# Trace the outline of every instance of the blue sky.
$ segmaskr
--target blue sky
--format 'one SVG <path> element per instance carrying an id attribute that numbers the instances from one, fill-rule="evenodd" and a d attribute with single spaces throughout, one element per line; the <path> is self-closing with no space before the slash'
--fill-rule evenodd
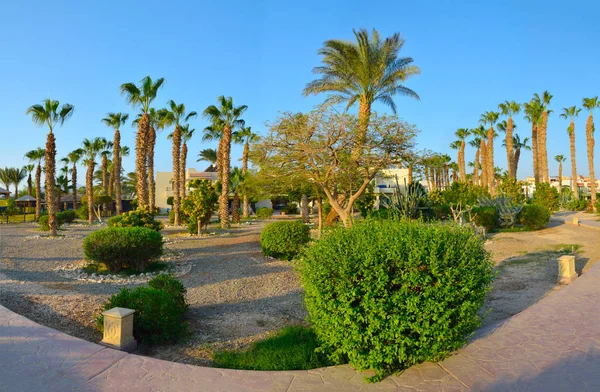
<path id="1" fill-rule="evenodd" d="M 56 132 L 59 158 L 80 145 L 82 139 L 98 136 L 112 137 L 112 131 L 99 122 L 106 112 L 136 113 L 119 94 L 120 83 L 136 82 L 146 75 L 167 79 L 154 105 L 161 108 L 170 98 L 200 112 L 220 95 L 234 96 L 234 102 L 250 106 L 244 118 L 257 133 L 265 132 L 264 122 L 275 118 L 279 110 L 308 111 L 326 97 L 302 97 L 304 84 L 313 79 L 312 68 L 320 63 L 317 50 L 326 39 L 353 39 L 352 28 L 377 28 L 384 37 L 399 31 L 406 40 L 402 55 L 412 57 L 423 72 L 406 83 L 421 96 L 420 102 L 399 96 L 396 100 L 399 116 L 420 128 L 419 147 L 456 154 L 448 148 L 456 128 L 476 126 L 480 115 L 505 100 L 528 101 L 534 93 L 548 90 L 554 95 L 548 133 L 551 176 L 556 174 L 557 165 L 552 158 L 557 154 L 568 155 L 567 121 L 557 116 L 562 107 L 581 104 L 581 98 L 600 94 L 600 55 L 596 49 L 600 36 L 597 20 L 600 5 L 588 2 L 531 1 L 468 1 L 360 1 L 307 1 L 297 2 L 263 1 L 198 2 L 188 1 L 105 1 L 5 2 L 0 19 L 0 104 L 3 119 L 0 123 L 0 166 L 22 165 L 24 152 L 45 144 L 45 130 L 35 127 L 24 113 L 29 106 L 49 97 L 75 105 L 74 117 Z M 582 114 L 576 123 L 578 172 L 587 175 L 584 130 L 587 114 Z M 156 171 L 171 171 L 170 146 L 165 133 L 158 136 Z M 209 147 L 197 134 L 191 141 L 188 166 L 201 169 L 207 164 L 195 162 L 198 150 Z M 530 152 L 522 155 L 519 177 L 533 174 Z M 128 126 L 122 131 L 124 144 L 134 148 L 133 129 Z M 517 134 L 530 135 L 530 126 L 519 116 Z M 506 167 L 506 155 L 500 151 L 495 154 L 498 166 Z M 191 124 L 200 131 L 208 123 L 200 117 Z M 134 170 L 132 155 L 123 162 L 126 171 Z M 242 148 L 234 147 L 232 164 L 237 164 Z M 474 151 L 467 150 L 467 160 L 473 160 Z M 387 111 L 386 107 L 376 106 L 377 111 Z"/>

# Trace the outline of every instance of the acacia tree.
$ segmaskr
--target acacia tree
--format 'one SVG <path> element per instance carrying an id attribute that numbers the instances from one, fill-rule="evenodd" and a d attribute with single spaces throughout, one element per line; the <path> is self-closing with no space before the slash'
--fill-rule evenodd
<path id="1" fill-rule="evenodd" d="M 352 226 L 352 207 L 371 181 L 380 170 L 399 163 L 412 153 L 416 129 L 393 116 L 378 116 L 374 112 L 364 140 L 362 134 L 362 129 L 356 116 L 336 113 L 331 110 L 318 110 L 305 114 L 285 113 L 269 126 L 270 134 L 255 145 L 255 156 L 262 162 L 275 166 L 293 175 L 300 174 L 308 179 L 322 190 L 346 227 Z M 356 159 L 353 155 L 355 143 L 365 140 L 363 154 Z M 335 189 L 344 189 L 346 197 L 342 199 L 335 196 Z"/>
<path id="2" fill-rule="evenodd" d="M 130 115 L 118 112 L 120 113 L 107 113 L 106 117 L 101 120 L 107 126 L 114 129 L 113 148 L 113 161 L 111 173 L 112 182 L 114 182 L 115 196 L 115 204 L 116 214 L 120 215 L 122 211 L 122 201 L 120 178 L 121 169 L 122 165 L 121 148 L 120 142 L 121 138 L 120 133 L 120 129 L 127 121 Z"/>
<path id="3" fill-rule="evenodd" d="M 575 126 L 574 121 L 578 116 L 582 109 L 575 106 L 571 106 L 573 107 L 563 108 L 563 111 L 560 115 L 560 117 L 571 120 L 569 126 L 567 130 L 569 136 L 570 144 L 571 166 L 571 181 L 572 191 L 578 196 L 577 176 L 576 161 L 575 134 Z"/>
<path id="4" fill-rule="evenodd" d="M 60 105 L 58 100 L 45 99 L 41 105 L 33 105 L 27 109 L 27 114 L 31 115 L 33 123 L 40 126 L 47 125 L 49 129 L 45 151 L 45 177 L 46 199 L 49 217 L 48 222 L 51 236 L 56 236 L 57 232 L 56 205 L 56 186 L 55 182 L 56 168 L 56 142 L 53 130 L 56 125 L 62 126 L 67 119 L 71 117 L 74 111 L 74 107 L 69 104 Z"/>
<path id="5" fill-rule="evenodd" d="M 30 162 L 36 164 L 35 185 L 36 183 L 36 203 L 35 220 L 38 221 L 41 211 L 41 178 L 42 170 L 41 163 L 45 156 L 45 151 L 40 146 L 36 149 L 30 151 L 25 154 L 25 157 L 29 159 Z"/>
<path id="6" fill-rule="evenodd" d="M 593 117 L 593 113 L 594 109 L 600 106 L 600 102 L 598 96 L 590 98 L 584 98 L 582 106 L 590 112 L 586 124 L 586 140 L 588 160 L 589 170 L 589 175 L 591 198 L 593 211 L 596 212 L 596 183 L 594 167 L 594 149 L 595 145 L 594 134 L 595 129 Z"/>
<path id="7" fill-rule="evenodd" d="M 516 180 L 516 172 L 513 166 L 514 159 L 513 136 L 514 127 L 513 116 L 519 114 L 521 110 L 521 105 L 514 101 L 508 101 L 508 100 L 498 105 L 499 111 L 500 109 L 502 115 L 507 117 L 507 121 L 505 129 L 506 134 L 505 137 L 505 142 L 507 158 L 508 172 L 509 177 Z"/>

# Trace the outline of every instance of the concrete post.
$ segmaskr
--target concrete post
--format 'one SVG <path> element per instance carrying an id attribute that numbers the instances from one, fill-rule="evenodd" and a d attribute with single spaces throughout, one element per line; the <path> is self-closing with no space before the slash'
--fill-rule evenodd
<path id="1" fill-rule="evenodd" d="M 558 280 L 559 284 L 568 284 L 577 278 L 577 274 L 575 270 L 575 255 L 564 255 L 558 258 Z"/>
<path id="2" fill-rule="evenodd" d="M 123 351 L 130 352 L 134 351 L 137 347 L 137 343 L 133 336 L 133 330 L 134 314 L 135 310 L 116 307 L 104 312 L 103 311 L 104 321 L 104 336 L 100 344 Z"/>

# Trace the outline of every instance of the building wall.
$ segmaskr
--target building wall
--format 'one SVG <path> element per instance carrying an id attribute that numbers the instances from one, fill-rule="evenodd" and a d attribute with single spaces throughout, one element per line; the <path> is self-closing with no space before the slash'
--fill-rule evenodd
<path id="1" fill-rule="evenodd" d="M 167 199 L 172 196 L 174 196 L 173 189 L 173 172 L 156 172 L 155 191 L 156 206 L 163 212 L 172 207 L 167 204 Z M 186 184 L 193 180 L 200 179 L 208 179 L 215 182 L 217 178 L 217 172 L 199 172 L 192 168 L 188 168 L 186 172 Z"/>

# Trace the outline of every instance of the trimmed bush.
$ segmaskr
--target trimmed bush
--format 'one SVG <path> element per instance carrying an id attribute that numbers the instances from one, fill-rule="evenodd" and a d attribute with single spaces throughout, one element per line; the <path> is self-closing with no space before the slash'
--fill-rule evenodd
<path id="1" fill-rule="evenodd" d="M 257 218 L 262 219 L 268 219 L 272 217 L 273 213 L 273 209 L 266 207 L 262 207 L 257 210 L 256 213 Z"/>
<path id="2" fill-rule="evenodd" d="M 158 344 L 174 343 L 187 336 L 188 324 L 183 321 L 184 310 L 177 303 L 174 297 L 165 290 L 152 287 L 141 286 L 134 289 L 124 288 L 109 298 L 108 302 L 101 307 L 102 312 L 118 306 L 135 310 L 134 337 L 140 342 L 151 345 Z M 101 314 L 96 320 L 97 328 L 103 332 L 103 317 Z"/>
<path id="3" fill-rule="evenodd" d="M 556 188 L 547 183 L 537 183 L 535 191 L 533 193 L 533 197 L 530 204 L 533 204 L 545 207 L 550 212 L 558 210 L 560 196 Z"/>
<path id="4" fill-rule="evenodd" d="M 165 226 L 160 222 L 155 220 L 155 214 L 147 207 L 141 208 L 110 218 L 107 223 L 109 227 L 143 227 L 158 231 L 162 230 Z"/>
<path id="5" fill-rule="evenodd" d="M 261 233 L 260 242 L 262 250 L 265 255 L 280 258 L 287 260 L 291 260 L 298 253 L 302 246 L 310 241 L 310 228 L 300 221 L 282 221 L 267 224 Z"/>
<path id="6" fill-rule="evenodd" d="M 295 215 L 299 214 L 299 210 L 297 205 L 293 203 L 288 203 L 283 210 L 287 215 Z"/>
<path id="7" fill-rule="evenodd" d="M 298 264 L 304 289 L 304 299 L 312 327 L 321 343 L 320 352 L 327 353 L 333 362 L 340 363 L 347 361 L 359 370 L 374 369 L 377 375 L 372 380 L 380 379 L 383 375 L 426 361 L 439 361 L 464 344 L 467 338 L 481 323 L 479 313 L 492 279 L 492 264 L 481 239 L 474 235 L 472 230 L 453 225 L 427 224 L 420 222 L 369 219 L 350 228 L 340 228 L 332 230 L 304 252 Z"/>
<path id="8" fill-rule="evenodd" d="M 113 273 L 117 273 L 124 268 L 129 268 L 135 271 L 144 271 L 148 263 L 155 261 L 162 255 L 163 249 L 163 245 L 162 236 L 156 231 L 143 227 L 111 227 L 93 232 L 83 240 L 84 255 L 87 259 L 99 263 L 104 263 L 109 270 Z"/>
<path id="9" fill-rule="evenodd" d="M 532 204 L 534 205 L 525 205 L 521 211 L 518 217 L 519 223 L 525 226 L 529 229 L 534 230 L 538 230 L 544 228 L 548 223 L 550 219 L 551 214 L 549 210 L 543 206 Z"/>
<path id="10" fill-rule="evenodd" d="M 178 307 L 184 312 L 190 307 L 186 302 L 185 297 L 187 290 L 180 281 L 173 276 L 169 274 L 160 274 L 153 278 L 148 282 L 149 287 L 157 289 L 166 291 L 174 300 Z"/>
<path id="11" fill-rule="evenodd" d="M 38 220 L 38 224 L 40 225 L 40 230 L 44 231 L 48 231 L 50 230 L 49 223 L 49 215 L 46 213 L 45 215 L 41 215 Z M 57 228 L 60 228 L 64 222 L 62 217 L 59 213 L 56 214 Z"/>
<path id="12" fill-rule="evenodd" d="M 77 218 L 83 220 L 88 220 L 88 210 L 87 199 L 86 197 L 86 201 L 81 201 L 81 202 L 78 207 L 75 211 Z"/>
<path id="13" fill-rule="evenodd" d="M 497 226 L 498 222 L 498 212 L 496 207 L 490 206 L 486 206 L 484 207 L 479 207 L 473 208 L 471 215 L 473 216 L 473 222 L 478 226 L 483 227 L 488 231 L 493 229 Z"/>
<path id="14" fill-rule="evenodd" d="M 68 210 L 64 211 L 57 213 L 57 217 L 59 214 L 64 223 L 72 223 L 75 219 L 77 216 L 75 211 L 71 210 Z"/>

